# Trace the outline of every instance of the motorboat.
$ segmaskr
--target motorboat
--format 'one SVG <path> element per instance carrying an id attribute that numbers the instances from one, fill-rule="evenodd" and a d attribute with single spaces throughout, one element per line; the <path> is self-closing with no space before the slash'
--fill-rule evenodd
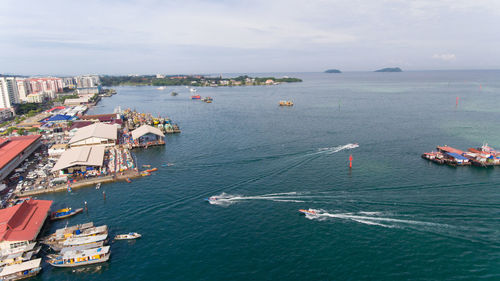
<path id="1" fill-rule="evenodd" d="M 114 239 L 117 240 L 128 240 L 137 239 L 141 237 L 142 235 L 138 233 L 133 232 L 126 234 L 122 234 L 116 235 Z"/>
<path id="2" fill-rule="evenodd" d="M 62 219 L 73 216 L 83 211 L 83 208 L 74 209 L 70 208 L 63 208 L 65 209 L 60 209 L 56 211 L 51 214 L 51 220 L 57 220 Z"/>
<path id="3" fill-rule="evenodd" d="M 109 260 L 110 254 L 110 246 L 105 246 L 103 247 L 95 248 L 86 250 L 82 250 L 68 251 L 61 255 L 56 255 L 51 259 L 46 262 L 55 267 L 74 267 L 105 262 Z"/>
<path id="4" fill-rule="evenodd" d="M 307 215 L 318 215 L 318 213 L 316 211 L 312 210 L 299 209 L 299 212 L 304 214 Z"/>

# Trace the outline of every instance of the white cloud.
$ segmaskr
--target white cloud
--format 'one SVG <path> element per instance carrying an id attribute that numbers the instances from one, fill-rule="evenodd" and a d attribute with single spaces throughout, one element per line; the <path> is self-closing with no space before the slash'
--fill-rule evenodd
<path id="1" fill-rule="evenodd" d="M 431 57 L 434 59 L 436 59 L 444 61 L 455 61 L 456 59 L 456 55 L 454 54 L 447 53 L 445 54 L 435 54 Z"/>

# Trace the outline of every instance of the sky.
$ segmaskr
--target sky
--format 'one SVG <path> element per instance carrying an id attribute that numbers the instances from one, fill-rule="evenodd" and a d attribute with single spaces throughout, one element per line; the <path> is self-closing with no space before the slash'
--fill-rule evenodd
<path id="1" fill-rule="evenodd" d="M 266 72 L 314 72 L 334 68 L 344 71 L 370 71 L 385 67 L 400 67 L 405 70 L 492 69 L 500 69 L 500 1 L 496 0 L 259 0 L 252 1 L 178 0 L 163 1 L 145 0 L 72 1 L 31 0 L 1 0 L 0 5 L 0 73 L 32 75 L 37 74 L 64 75 L 89 74 L 172 74 Z"/>

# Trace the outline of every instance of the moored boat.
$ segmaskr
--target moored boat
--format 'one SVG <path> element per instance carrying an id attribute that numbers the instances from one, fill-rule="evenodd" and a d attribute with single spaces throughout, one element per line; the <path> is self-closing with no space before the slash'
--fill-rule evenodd
<path id="1" fill-rule="evenodd" d="M 95 243 L 103 241 L 103 242 L 107 239 L 108 235 L 107 232 L 106 234 L 102 234 L 89 236 L 81 237 L 75 237 L 69 238 L 61 242 L 57 243 L 49 243 L 48 245 L 55 251 L 60 251 L 64 248 L 84 245 L 95 244 Z"/>
<path id="2" fill-rule="evenodd" d="M 71 238 L 75 239 L 90 236 L 94 236 L 99 235 L 108 234 L 108 229 L 107 225 L 102 225 L 104 226 L 93 227 L 82 230 L 76 230 L 73 232 L 66 233 L 58 235 L 52 236 L 50 236 L 41 241 L 43 243 L 47 245 L 57 244 L 58 243 L 62 243 L 67 240 Z"/>
<path id="3" fill-rule="evenodd" d="M 58 238 L 60 239 L 64 238 L 65 235 L 70 234 L 70 236 L 77 233 L 78 232 L 82 233 L 81 232 L 87 229 L 92 228 L 94 227 L 93 222 L 87 222 L 89 223 L 80 224 L 68 227 L 61 228 L 56 230 L 55 233 L 53 233 L 41 239 L 43 241 L 49 241 L 49 240 Z"/>
<path id="4" fill-rule="evenodd" d="M 96 189 L 100 189 L 101 185 L 101 183 L 97 183 L 96 188 Z"/>
<path id="5" fill-rule="evenodd" d="M 171 96 L 176 96 L 179 94 L 177 92 L 173 91 L 171 94 Z"/>
<path id="6" fill-rule="evenodd" d="M 100 242 L 95 242 L 81 245 L 66 247 L 60 249 L 59 253 L 62 254 L 69 251 L 84 250 L 96 248 L 101 247 L 103 247 L 105 243 L 105 241 L 98 241 Z"/>
<path id="7" fill-rule="evenodd" d="M 132 232 L 134 233 L 122 234 L 116 235 L 114 239 L 117 240 L 127 240 L 136 239 L 142 237 L 142 235 L 138 233 Z"/>
<path id="8" fill-rule="evenodd" d="M 50 265 L 57 267 L 74 267 L 105 262 L 109 260 L 110 254 L 110 246 L 101 247 L 85 250 L 68 251 L 61 255 L 52 256 L 54 257 L 47 261 Z"/>
<path id="9" fill-rule="evenodd" d="M 191 96 L 191 99 L 196 100 L 200 100 L 201 98 L 201 96 L 199 95 L 195 95 Z"/>
<path id="10" fill-rule="evenodd" d="M 74 209 L 70 208 L 63 208 L 65 209 L 60 209 L 56 211 L 51 214 L 51 220 L 55 220 L 62 219 L 72 216 L 73 216 L 83 211 L 83 208 Z"/>
<path id="11" fill-rule="evenodd" d="M 31 260 L 24 262 L 6 266 L 0 269 L 0 280 L 19 280 L 31 277 L 36 275 L 40 273 L 41 269 L 41 258 Z"/>

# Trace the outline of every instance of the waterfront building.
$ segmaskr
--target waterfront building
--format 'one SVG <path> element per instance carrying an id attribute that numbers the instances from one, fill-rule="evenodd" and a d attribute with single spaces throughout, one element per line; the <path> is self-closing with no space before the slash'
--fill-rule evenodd
<path id="1" fill-rule="evenodd" d="M 105 150 L 105 146 L 83 146 L 79 147 L 74 147 L 64 151 L 54 166 L 51 171 L 54 172 L 60 172 L 61 174 L 65 174 L 77 172 L 85 172 L 91 170 L 99 170 L 103 166 Z"/>
<path id="2" fill-rule="evenodd" d="M 83 146 L 99 145 L 100 146 L 113 146 L 116 144 L 118 131 L 116 126 L 102 123 L 94 123 L 94 124 L 78 129 L 75 134 L 68 143 L 70 147 Z"/>
<path id="3" fill-rule="evenodd" d="M 18 166 L 38 148 L 41 146 L 41 135 L 30 135 L 28 136 L 22 136 L 6 138 L 0 138 L 0 182 L 4 179 Z"/>
<path id="4" fill-rule="evenodd" d="M 3 252 L 11 252 L 18 248 L 26 247 L 31 242 L 35 241 L 49 213 L 52 201 L 48 200 L 26 200 L 20 204 L 0 210 L 0 250 Z"/>
<path id="5" fill-rule="evenodd" d="M 17 88 L 17 84 L 15 78 L 13 77 L 0 77 L 0 108 L 12 108 L 14 104 L 19 103 L 19 96 Z"/>
<path id="6" fill-rule="evenodd" d="M 80 96 L 79 98 L 71 99 L 66 99 L 64 103 L 64 105 L 84 105 L 89 103 L 92 96 L 88 95 L 84 95 L 86 96 Z"/>
<path id="7" fill-rule="evenodd" d="M 100 86 L 100 81 L 99 76 L 95 75 L 85 75 L 83 76 L 78 76 L 74 78 L 77 88 L 90 88 L 97 87 L 99 84 Z"/>
<path id="8" fill-rule="evenodd" d="M 132 138 L 134 142 L 134 145 L 143 146 L 151 145 L 164 144 L 164 135 L 162 131 L 157 128 L 147 125 L 143 125 L 138 128 L 134 130 L 131 132 Z"/>
<path id="9" fill-rule="evenodd" d="M 96 87 L 76 88 L 78 89 L 76 90 L 78 95 L 89 95 L 91 96 L 99 93 L 100 91 L 100 86 L 96 86 Z"/>

